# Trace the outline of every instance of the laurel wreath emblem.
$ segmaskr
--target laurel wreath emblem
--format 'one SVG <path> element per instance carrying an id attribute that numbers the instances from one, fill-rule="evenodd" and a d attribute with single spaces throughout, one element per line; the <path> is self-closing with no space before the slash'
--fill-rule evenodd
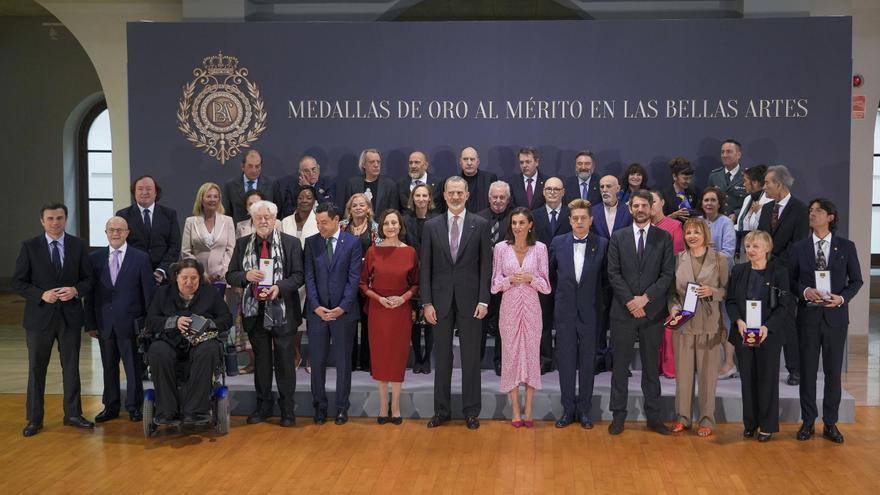
<path id="1" fill-rule="evenodd" d="M 177 116 L 178 129 L 193 146 L 224 164 L 241 153 L 243 148 L 249 148 L 266 129 L 267 113 L 258 85 L 248 79 L 249 72 L 247 68 L 238 68 L 238 58 L 219 54 L 203 59 L 203 67 L 192 70 L 194 78 L 183 86 L 183 91 L 178 103 Z M 242 84 L 247 94 L 241 91 Z"/>

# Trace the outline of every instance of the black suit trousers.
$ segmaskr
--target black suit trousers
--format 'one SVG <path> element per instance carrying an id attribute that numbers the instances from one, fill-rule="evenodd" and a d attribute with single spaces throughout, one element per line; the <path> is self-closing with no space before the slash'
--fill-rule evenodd
<path id="1" fill-rule="evenodd" d="M 501 301 L 503 293 L 491 294 L 487 315 L 482 321 L 482 331 L 480 353 L 480 358 L 481 364 L 485 354 L 487 338 L 490 334 L 494 337 L 493 364 L 500 366 L 502 359 L 502 338 L 499 326 L 499 313 Z"/>
<path id="2" fill-rule="evenodd" d="M 789 314 L 789 322 L 786 326 L 785 331 L 785 340 L 783 344 L 783 352 L 785 359 L 785 366 L 789 373 L 801 373 L 800 352 L 800 347 L 798 341 L 798 331 L 795 324 L 796 318 L 797 306 L 792 305 Z"/>
<path id="3" fill-rule="evenodd" d="M 594 384 L 594 371 L 596 355 L 596 328 L 578 323 L 574 328 L 556 328 L 556 363 L 559 375 L 563 409 L 564 413 L 573 415 L 577 412 L 589 415 L 592 407 L 592 400 Z"/>
<path id="4" fill-rule="evenodd" d="M 539 294 L 539 298 L 542 314 L 542 331 L 540 345 L 540 359 L 542 363 L 552 363 L 554 356 L 553 335 L 555 303 L 555 294 Z"/>
<path id="5" fill-rule="evenodd" d="M 44 416 L 44 400 L 46 377 L 53 344 L 57 340 L 63 379 L 64 417 L 77 417 L 82 415 L 81 399 L 80 395 L 81 391 L 79 368 L 80 349 L 82 334 L 79 328 L 69 328 L 60 310 L 56 310 L 45 328 L 38 330 L 30 329 L 26 330 L 26 340 L 28 351 L 29 369 L 27 395 L 27 421 L 42 424 Z"/>
<path id="6" fill-rule="evenodd" d="M 143 401 L 143 384 L 142 380 L 143 372 L 142 355 L 137 352 L 137 345 L 134 339 L 125 337 L 121 338 L 114 333 L 112 333 L 106 337 L 99 338 L 99 342 L 103 371 L 104 386 L 103 401 L 105 408 L 111 411 L 119 411 L 121 406 L 119 364 L 121 359 L 125 371 L 126 379 L 126 388 L 125 409 L 131 411 L 140 411 Z"/>
<path id="7" fill-rule="evenodd" d="M 779 372 L 780 358 L 783 335 L 776 335 L 771 333 L 765 341 L 759 347 L 752 347 L 741 345 L 740 356 L 740 367 L 743 407 L 743 422 L 746 429 L 760 428 L 761 432 L 772 433 L 779 431 Z"/>
<path id="8" fill-rule="evenodd" d="M 157 340 L 150 345 L 148 353 L 151 372 L 156 392 L 156 413 L 168 417 L 175 417 L 181 413 L 185 415 L 197 413 L 202 415 L 211 411 L 211 398 L 213 391 L 213 371 L 220 365 L 223 346 L 218 340 L 209 340 L 189 349 L 188 353 L 174 347 L 165 341 Z M 177 367 L 181 359 L 189 362 L 184 364 L 189 368 L 185 383 L 180 384 L 177 374 Z"/>
<path id="9" fill-rule="evenodd" d="M 632 319 L 626 320 L 611 320 L 611 336 L 614 355 L 611 388 L 610 408 L 615 419 L 625 419 L 627 414 L 628 398 L 628 371 L 633 355 L 636 338 L 638 338 L 642 372 L 641 386 L 644 397 L 644 408 L 648 421 L 660 421 L 660 403 L 661 389 L 659 379 L 659 350 L 664 331 L 663 320 L 650 320 L 646 318 Z"/>
<path id="10" fill-rule="evenodd" d="M 810 319 L 799 326 L 799 340 L 801 365 L 800 399 L 803 422 L 813 423 L 818 415 L 816 393 L 819 358 L 821 352 L 824 375 L 823 422 L 830 425 L 837 422 L 842 392 L 841 383 L 841 373 L 846 346 L 847 328 L 830 326 L 821 315 Z"/>
<path id="11" fill-rule="evenodd" d="M 272 389 L 273 371 L 278 390 L 278 400 L 282 416 L 294 416 L 294 397 L 296 386 L 295 354 L 294 347 L 295 333 L 283 336 L 276 336 L 262 326 L 262 313 L 259 313 L 249 331 L 248 335 L 254 354 L 254 384 L 257 396 L 257 409 L 268 414 L 274 410 L 274 397 Z"/>
<path id="12" fill-rule="evenodd" d="M 435 330 L 435 361 L 434 404 L 435 414 L 445 417 L 451 417 L 451 385 L 453 366 L 453 340 L 455 327 L 459 330 L 459 341 L 462 377 L 462 406 L 464 416 L 479 416 L 481 408 L 481 385 L 480 346 L 482 331 L 482 322 L 472 316 L 475 308 L 458 308 L 454 295 L 450 311 L 444 316 L 439 318 Z"/>
<path id="13" fill-rule="evenodd" d="M 357 330 L 357 321 L 335 321 L 325 322 L 315 317 L 309 317 L 307 329 L 311 364 L 311 389 L 315 409 L 322 409 L 326 411 L 328 404 L 325 385 L 327 361 L 332 341 L 333 355 L 336 368 L 336 389 L 335 404 L 337 413 L 348 410 L 350 403 L 349 398 L 351 386 L 351 357 L 353 346 L 354 334 Z"/>

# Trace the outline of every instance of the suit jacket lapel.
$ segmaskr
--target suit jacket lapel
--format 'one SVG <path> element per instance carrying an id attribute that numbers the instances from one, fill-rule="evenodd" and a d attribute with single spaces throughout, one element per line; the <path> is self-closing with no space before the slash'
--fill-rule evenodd
<path id="1" fill-rule="evenodd" d="M 466 213 L 462 227 L 461 236 L 457 253 L 456 260 L 460 254 L 464 252 L 464 249 L 467 243 L 470 239 L 472 233 L 475 228 L 474 223 L 473 213 Z M 450 251 L 450 257 L 451 255 L 451 249 Z"/>
<path id="2" fill-rule="evenodd" d="M 449 230 L 448 217 L 445 213 L 442 216 L 442 222 L 443 228 L 441 233 L 440 231 L 442 250 L 445 254 L 451 264 L 455 264 L 451 254 L 451 247 L 449 241 Z M 461 241 L 459 244 L 459 251 L 461 251 Z"/>

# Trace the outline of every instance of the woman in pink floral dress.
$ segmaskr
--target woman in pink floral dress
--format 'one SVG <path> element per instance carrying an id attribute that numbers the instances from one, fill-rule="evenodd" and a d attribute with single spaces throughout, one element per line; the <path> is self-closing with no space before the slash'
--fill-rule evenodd
<path id="1" fill-rule="evenodd" d="M 502 369 L 500 391 L 510 393 L 512 412 L 512 425 L 517 428 L 524 426 L 531 428 L 534 424 L 532 417 L 532 404 L 535 390 L 541 388 L 540 359 L 540 342 L 542 330 L 542 317 L 538 293 L 549 294 L 551 289 L 548 279 L 548 258 L 547 247 L 542 243 L 536 241 L 533 232 L 533 220 L 531 212 L 527 208 L 517 207 L 512 212 L 506 240 L 499 243 L 494 247 L 492 293 L 503 292 L 499 315 L 499 329 L 502 335 Z M 525 385 L 525 408 L 520 410 L 519 385 Z"/>

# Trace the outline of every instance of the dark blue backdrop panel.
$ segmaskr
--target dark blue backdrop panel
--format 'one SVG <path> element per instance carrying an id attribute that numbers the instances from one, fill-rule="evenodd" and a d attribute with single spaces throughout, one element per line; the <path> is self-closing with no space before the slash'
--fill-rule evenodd
<path id="1" fill-rule="evenodd" d="M 722 140 L 731 136 L 743 143 L 743 165 L 788 164 L 796 178 L 794 193 L 805 200 L 818 195 L 830 197 L 846 212 L 848 197 L 850 129 L 851 18 L 734 19 L 730 20 L 378 23 L 133 23 L 128 26 L 131 174 L 155 174 L 165 190 L 163 201 L 187 216 L 198 185 L 206 181 L 223 182 L 239 174 L 240 157 L 223 165 L 191 145 L 177 129 L 176 112 L 183 88 L 204 58 L 221 52 L 236 57 L 259 89 L 268 115 L 266 129 L 253 146 L 263 151 L 265 173 L 276 176 L 293 173 L 300 155 L 316 155 L 325 174 L 341 181 L 356 173 L 359 150 L 370 146 L 383 150 L 384 172 L 397 177 L 405 174 L 407 154 L 415 148 L 426 151 L 435 171 L 445 176 L 457 170 L 457 154 L 464 146 L 476 147 L 484 167 L 503 176 L 517 172 L 516 149 L 527 144 L 539 148 L 541 169 L 547 174 L 572 175 L 575 152 L 588 148 L 597 153 L 599 172 L 618 174 L 632 161 L 647 165 L 652 186 L 665 187 L 670 183 L 667 160 L 681 154 L 696 164 L 698 185 L 703 186 L 711 169 L 720 165 L 719 151 Z M 290 105 L 311 100 L 377 102 L 388 100 L 389 118 L 291 118 Z M 551 119 L 518 105 L 527 101 L 580 103 L 579 119 L 557 112 Z M 430 115 L 430 101 L 458 103 L 462 118 L 441 118 Z M 421 119 L 398 116 L 399 101 L 421 101 Z M 758 117 L 749 112 L 750 103 L 760 108 L 760 100 L 791 100 L 788 114 L 774 102 Z M 491 101 L 499 119 L 477 118 L 478 105 Z M 715 110 L 719 101 L 725 105 L 725 116 Z M 507 104 L 523 109 L 508 115 Z M 842 215 L 842 233 L 847 231 L 847 215 Z"/>

